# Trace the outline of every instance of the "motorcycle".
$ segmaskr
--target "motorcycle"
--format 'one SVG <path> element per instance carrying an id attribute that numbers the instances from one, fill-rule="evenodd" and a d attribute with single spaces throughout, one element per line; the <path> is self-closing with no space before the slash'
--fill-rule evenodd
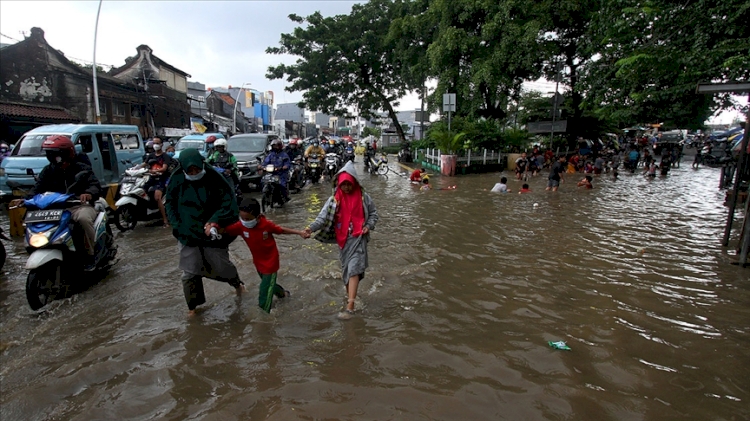
<path id="1" fill-rule="evenodd" d="M 307 173 L 307 178 L 313 182 L 311 183 L 318 183 L 320 179 L 321 175 L 321 161 L 319 155 L 314 153 L 309 156 L 307 160 L 308 164 Z"/>
<path id="2" fill-rule="evenodd" d="M 386 154 L 381 154 L 377 161 L 374 156 L 366 156 L 368 163 L 366 166 L 370 173 L 371 174 L 376 174 L 385 175 L 389 172 L 388 161 Z"/>
<path id="3" fill-rule="evenodd" d="M 353 164 L 355 161 L 355 153 L 353 148 L 351 148 L 347 147 L 344 152 L 343 157 L 343 162 L 345 163 L 351 161 Z"/>
<path id="4" fill-rule="evenodd" d="M 268 164 L 262 168 L 264 173 L 262 177 L 262 199 L 261 204 L 262 208 L 262 212 L 265 212 L 267 208 L 273 208 L 274 204 L 278 204 L 279 208 L 283 206 L 285 202 L 282 192 L 282 187 L 280 183 L 280 176 L 276 174 L 277 170 L 273 164 Z"/>
<path id="5" fill-rule="evenodd" d="M 232 173 L 228 174 L 225 173 L 225 169 L 217 166 L 213 166 L 213 169 L 225 178 L 226 178 L 230 186 L 233 186 L 236 200 L 238 204 L 241 203 L 243 198 L 239 183 L 239 179 L 236 179 Z"/>
<path id="6" fill-rule="evenodd" d="M 161 219 L 161 214 L 157 203 L 154 199 L 152 195 L 147 192 L 145 187 L 151 176 L 147 168 L 139 168 L 135 167 L 126 170 L 124 175 L 120 181 L 119 193 L 120 197 L 115 204 L 116 209 L 113 216 L 116 227 L 123 232 L 134 229 L 139 221 L 148 221 Z"/>
<path id="7" fill-rule="evenodd" d="M 292 163 L 290 170 L 289 186 L 289 191 L 295 193 L 299 193 L 304 186 L 305 182 L 302 176 L 304 169 L 301 156 L 296 156 Z"/>
<path id="8" fill-rule="evenodd" d="M 340 164 L 339 163 L 339 156 L 335 153 L 327 153 L 325 157 L 325 166 L 323 172 L 323 174 L 331 178 L 332 179 L 334 175 L 338 172 Z"/>
<path id="9" fill-rule="evenodd" d="M 38 310 L 55 299 L 68 297 L 77 290 L 85 273 L 96 273 L 102 277 L 113 265 L 117 251 L 111 230 L 107 222 L 107 202 L 100 198 L 94 205 L 97 215 L 94 226 L 96 232 L 95 253 L 89 270 L 84 269 L 84 264 L 91 258 L 84 251 L 82 236 L 77 236 L 81 240 L 74 240 L 71 228 L 71 213 L 68 208 L 79 205 L 81 201 L 75 200 L 74 195 L 51 192 L 45 192 L 25 201 L 24 205 L 27 209 L 25 220 L 25 246 L 30 255 L 25 266 L 29 271 L 26 284 L 26 296 L 32 310 Z"/>

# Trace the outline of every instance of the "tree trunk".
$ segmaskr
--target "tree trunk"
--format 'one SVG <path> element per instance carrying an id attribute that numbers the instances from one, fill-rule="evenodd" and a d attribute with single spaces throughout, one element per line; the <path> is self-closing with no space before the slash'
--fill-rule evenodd
<path id="1" fill-rule="evenodd" d="M 401 126 L 397 116 L 392 106 L 386 96 L 379 91 L 370 86 L 373 93 L 380 98 L 382 102 L 384 107 L 387 111 L 395 127 L 401 143 L 403 143 L 406 141 L 404 132 Z"/>

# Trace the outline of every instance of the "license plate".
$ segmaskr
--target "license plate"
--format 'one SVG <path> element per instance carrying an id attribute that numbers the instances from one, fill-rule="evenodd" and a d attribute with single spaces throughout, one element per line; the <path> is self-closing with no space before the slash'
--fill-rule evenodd
<path id="1" fill-rule="evenodd" d="M 120 183 L 135 183 L 137 177 L 129 176 L 125 176 L 127 177 L 123 177 Z"/>
<path id="2" fill-rule="evenodd" d="M 34 223 L 51 222 L 58 221 L 62 218 L 63 210 L 61 209 L 56 209 L 52 210 L 41 210 L 29 211 L 26 213 L 25 222 L 28 223 Z"/>
<path id="3" fill-rule="evenodd" d="M 317 168 L 318 166 L 318 164 L 316 163 L 310 163 L 310 167 L 313 168 Z"/>

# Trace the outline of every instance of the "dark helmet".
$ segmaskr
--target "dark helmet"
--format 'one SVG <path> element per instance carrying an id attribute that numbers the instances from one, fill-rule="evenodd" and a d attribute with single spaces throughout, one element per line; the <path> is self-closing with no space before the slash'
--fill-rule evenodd
<path id="1" fill-rule="evenodd" d="M 48 160 L 52 163 L 58 162 L 56 158 L 60 157 L 62 161 L 71 161 L 76 157 L 75 148 L 73 143 L 69 137 L 60 135 L 54 135 L 47 138 L 42 144 L 42 149 L 45 153 Z"/>

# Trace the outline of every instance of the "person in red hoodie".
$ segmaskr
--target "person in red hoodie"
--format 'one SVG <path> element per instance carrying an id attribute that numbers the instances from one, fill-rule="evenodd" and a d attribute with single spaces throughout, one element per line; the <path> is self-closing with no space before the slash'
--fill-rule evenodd
<path id="1" fill-rule="evenodd" d="M 290 295 L 288 291 L 276 283 L 280 262 L 279 252 L 273 234 L 294 234 L 299 235 L 303 238 L 310 238 L 306 232 L 285 228 L 277 225 L 262 215 L 260 203 L 254 198 L 245 198 L 240 205 L 239 210 L 240 220 L 227 227 L 224 232 L 229 235 L 236 236 L 241 236 L 246 243 L 253 257 L 253 262 L 261 279 L 259 290 L 259 306 L 265 311 L 270 313 L 274 294 L 279 298 L 284 298 Z"/>

